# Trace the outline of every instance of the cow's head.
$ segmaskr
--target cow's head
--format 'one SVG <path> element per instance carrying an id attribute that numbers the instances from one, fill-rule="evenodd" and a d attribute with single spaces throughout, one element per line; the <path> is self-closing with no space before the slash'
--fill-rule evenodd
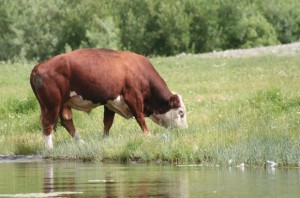
<path id="1" fill-rule="evenodd" d="M 152 113 L 154 114 L 150 115 L 150 119 L 156 123 L 157 124 L 166 127 L 186 128 L 187 128 L 187 126 L 186 109 L 181 96 L 177 94 L 174 94 L 170 97 L 169 102 L 169 110 L 164 113 Z"/>

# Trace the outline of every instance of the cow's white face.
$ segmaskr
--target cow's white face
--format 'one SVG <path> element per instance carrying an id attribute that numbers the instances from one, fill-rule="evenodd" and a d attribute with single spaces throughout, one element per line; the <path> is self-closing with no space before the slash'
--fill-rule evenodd
<path id="1" fill-rule="evenodd" d="M 186 128 L 188 127 L 186 113 L 186 109 L 184 104 L 180 95 L 178 95 L 180 100 L 180 106 L 179 108 L 171 109 L 165 113 L 161 114 L 157 114 L 155 113 L 149 116 L 151 120 L 155 122 L 157 124 L 166 127 Z"/>

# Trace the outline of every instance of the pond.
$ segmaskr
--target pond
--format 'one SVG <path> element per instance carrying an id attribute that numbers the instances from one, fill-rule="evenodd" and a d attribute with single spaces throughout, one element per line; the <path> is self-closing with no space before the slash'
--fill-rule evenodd
<path id="1" fill-rule="evenodd" d="M 96 162 L 92 163 L 69 161 L 56 161 L 38 160 L 20 161 L 0 161 L 0 197 L 183 197 L 241 197 L 245 198 L 249 197 L 299 197 L 300 191 L 300 170 L 297 168 L 290 169 L 280 168 L 273 169 L 265 168 L 210 167 L 181 165 L 183 166 L 155 164 L 117 164 Z"/>

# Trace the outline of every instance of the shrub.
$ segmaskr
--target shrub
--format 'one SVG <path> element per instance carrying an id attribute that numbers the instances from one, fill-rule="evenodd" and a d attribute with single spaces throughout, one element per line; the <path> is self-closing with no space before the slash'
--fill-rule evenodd
<path id="1" fill-rule="evenodd" d="M 80 47 L 85 47 L 104 48 L 117 49 L 120 47 L 119 34 L 119 30 L 116 26 L 114 22 L 112 17 L 103 18 L 103 19 L 99 18 L 96 14 L 92 18 L 90 27 L 86 30 L 86 41 L 82 41 Z"/>
<path id="2" fill-rule="evenodd" d="M 276 32 L 273 28 L 264 17 L 258 10 L 255 5 L 246 3 L 243 1 L 226 1 L 226 3 L 221 4 L 218 10 L 219 17 L 220 21 L 219 23 L 222 30 L 222 49 L 235 48 L 247 48 L 259 46 L 263 46 L 275 44 L 278 44 Z"/>
<path id="3" fill-rule="evenodd" d="M 190 49 L 197 53 L 200 52 L 204 52 L 221 49 L 221 31 L 218 20 L 217 11 L 219 5 L 216 1 L 212 2 L 208 0 L 203 0 L 201 1 L 191 1 L 186 4 L 186 11 L 189 15 L 191 21 L 190 22 L 189 33 L 190 31 Z"/>
<path id="4" fill-rule="evenodd" d="M 280 43 L 277 39 L 277 35 L 274 29 L 268 22 L 260 13 L 256 13 L 252 11 L 249 11 L 249 13 L 243 16 L 238 25 L 237 32 L 237 38 L 239 38 L 241 43 L 238 47 L 245 48 L 273 45 Z"/>
<path id="5" fill-rule="evenodd" d="M 299 8 L 300 10 L 300 5 L 299 1 L 292 0 L 284 1 L 276 0 L 272 0 L 267 2 L 264 1 L 258 2 L 258 4 L 263 15 L 276 31 L 278 40 L 282 43 L 288 43 L 298 41 L 300 37 L 300 16 L 298 12 Z"/>

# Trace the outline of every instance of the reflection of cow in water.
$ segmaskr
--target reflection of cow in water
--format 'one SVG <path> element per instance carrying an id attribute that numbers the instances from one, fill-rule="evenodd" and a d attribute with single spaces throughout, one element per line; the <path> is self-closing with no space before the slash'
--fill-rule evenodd
<path id="1" fill-rule="evenodd" d="M 62 124 L 76 141 L 81 139 L 76 131 L 72 119 L 71 108 L 87 112 L 100 105 L 104 105 L 104 135 L 108 135 L 113 122 L 115 113 L 127 118 L 134 117 L 145 134 L 149 132 L 145 122 L 144 116 L 148 117 L 156 123 L 166 127 L 170 126 L 183 128 L 187 127 L 185 106 L 180 95 L 174 94 L 169 90 L 165 82 L 157 72 L 147 58 L 133 53 L 127 52 L 114 51 L 105 49 L 83 49 L 56 56 L 36 66 L 31 73 L 30 80 L 31 85 L 40 105 L 45 144 L 48 149 L 53 147 L 51 132 L 59 116 Z"/>
<path id="2" fill-rule="evenodd" d="M 64 171 L 60 166 L 59 170 L 63 170 L 63 175 L 62 173 L 59 177 L 59 172 L 53 169 L 56 167 L 54 167 L 52 162 L 45 164 L 44 171 L 43 187 L 43 191 L 47 196 L 48 197 L 67 197 L 69 198 L 78 197 L 77 193 L 78 194 L 82 194 L 82 192 L 77 192 L 76 189 L 76 183 L 75 172 L 72 168 L 72 174 L 68 174 L 65 169 Z M 62 164 L 59 165 L 62 166 Z"/>
<path id="3" fill-rule="evenodd" d="M 123 166 L 106 164 L 69 162 L 60 162 L 58 163 L 50 161 L 44 165 L 43 191 L 47 197 L 112 197 L 189 197 L 188 171 L 177 171 L 166 174 L 165 170 L 160 170 L 153 168 L 153 166 L 144 167 L 141 169 L 138 167 L 133 167 L 131 170 L 127 165 Z"/>

